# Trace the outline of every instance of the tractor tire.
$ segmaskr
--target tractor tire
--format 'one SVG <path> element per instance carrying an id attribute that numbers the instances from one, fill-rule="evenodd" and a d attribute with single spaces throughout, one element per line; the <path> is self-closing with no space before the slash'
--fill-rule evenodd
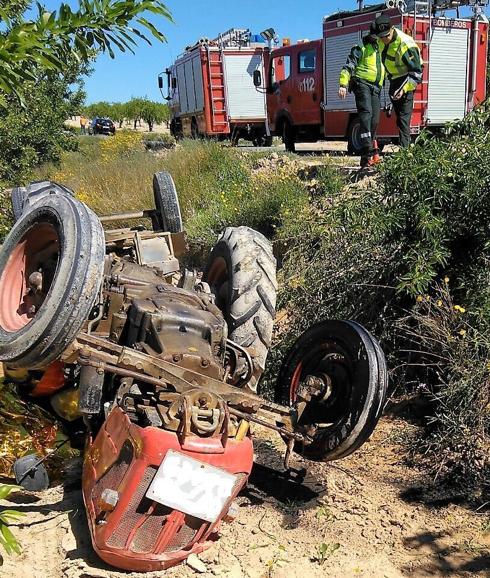
<path id="1" fill-rule="evenodd" d="M 157 210 L 157 217 L 161 230 L 172 233 L 179 233 L 183 231 L 183 225 L 177 191 L 173 180 L 170 174 L 166 171 L 162 171 L 154 174 L 153 181 L 153 188 L 155 205 Z"/>
<path id="2" fill-rule="evenodd" d="M 351 321 L 328 320 L 313 326 L 298 339 L 287 355 L 280 370 L 275 392 L 275 401 L 287 405 L 294 405 L 298 385 L 309 375 L 323 375 L 329 377 L 330 393 L 323 399 L 314 399 L 307 404 L 296 427 L 298 431 L 304 430 L 309 436 L 308 442 L 295 443 L 295 451 L 308 459 L 320 461 L 331 461 L 346 457 L 358 449 L 371 435 L 380 417 L 385 404 L 388 381 L 388 374 L 384 355 L 376 339 L 360 325 Z"/>
<path id="3" fill-rule="evenodd" d="M 204 273 L 203 280 L 209 283 L 216 297 L 216 304 L 222 311 L 228 326 L 230 339 L 248 350 L 252 359 L 252 377 L 246 385 L 251 391 L 256 391 L 258 382 L 265 368 L 265 363 L 271 343 L 275 311 L 277 289 L 276 274 L 276 260 L 273 255 L 271 244 L 263 235 L 248 227 L 227 227 L 211 252 Z"/>
<path id="4" fill-rule="evenodd" d="M 21 216 L 23 212 L 26 193 L 25 187 L 14 187 L 11 192 L 11 200 L 12 212 L 14 217 L 14 221 L 17 221 Z"/>
<path id="5" fill-rule="evenodd" d="M 15 368 L 40 369 L 46 367 L 60 356 L 73 341 L 92 311 L 100 290 L 103 277 L 105 246 L 104 234 L 101 223 L 94 213 L 78 200 L 67 194 L 48 194 L 30 207 L 13 226 L 0 251 L 0 360 Z"/>
<path id="6" fill-rule="evenodd" d="M 282 131 L 283 142 L 285 146 L 285 151 L 294 153 L 296 151 L 295 144 L 295 133 L 294 128 L 287 120 L 283 122 Z"/>
<path id="7" fill-rule="evenodd" d="M 360 138 L 361 131 L 360 126 L 360 121 L 359 117 L 355 116 L 351 120 L 349 124 L 348 131 L 348 143 L 347 147 L 349 155 L 354 156 L 360 156 L 362 151 L 362 146 Z"/>
<path id="8" fill-rule="evenodd" d="M 70 196 L 74 197 L 75 193 L 70 188 L 52 181 L 35 181 L 30 183 L 27 187 L 13 187 L 11 195 L 12 210 L 16 222 L 22 214 L 41 199 L 50 194 L 67 194 Z"/>

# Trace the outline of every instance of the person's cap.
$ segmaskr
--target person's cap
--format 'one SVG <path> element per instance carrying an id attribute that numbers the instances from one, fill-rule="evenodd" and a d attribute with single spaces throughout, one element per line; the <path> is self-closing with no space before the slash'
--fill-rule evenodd
<path id="1" fill-rule="evenodd" d="M 389 16 L 385 15 L 381 15 L 374 21 L 372 29 L 373 33 L 379 38 L 382 38 L 388 36 L 393 26 L 392 22 Z"/>

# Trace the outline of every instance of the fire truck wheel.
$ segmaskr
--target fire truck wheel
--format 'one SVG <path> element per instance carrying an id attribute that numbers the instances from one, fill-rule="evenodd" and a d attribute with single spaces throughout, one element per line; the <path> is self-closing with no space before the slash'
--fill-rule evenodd
<path id="1" fill-rule="evenodd" d="M 261 134 L 253 139 L 253 143 L 254 147 L 271 147 L 273 142 L 273 138 L 272 136 L 268 136 L 265 134 Z"/>
<path id="2" fill-rule="evenodd" d="M 46 367 L 65 351 L 92 312 L 102 282 L 105 252 L 105 244 L 102 226 L 97 216 L 82 203 L 69 195 L 49 194 L 42 198 L 20 217 L 6 238 L 0 253 L 0 360 L 7 362 L 11 367 L 36 369 Z"/>
<path id="3" fill-rule="evenodd" d="M 284 120 L 282 128 L 282 136 L 286 151 L 294 153 L 295 151 L 295 134 L 294 127 L 288 122 L 290 121 Z"/>
<path id="4" fill-rule="evenodd" d="M 173 180 L 170 174 L 166 171 L 162 171 L 154 174 L 153 181 L 153 188 L 155 205 L 157 210 L 157 216 L 161 230 L 172 233 L 179 233 L 183 231 L 183 225 L 177 191 Z"/>
<path id="5" fill-rule="evenodd" d="M 358 117 L 353 117 L 349 123 L 348 134 L 348 155 L 359 156 L 362 150 L 362 146 L 360 138 L 360 121 Z"/>
<path id="6" fill-rule="evenodd" d="M 276 276 L 276 260 L 273 255 L 270 242 L 261 234 L 248 227 L 228 227 L 221 236 L 210 254 L 203 277 L 211 286 L 216 298 L 217 305 L 223 311 L 229 330 L 229 338 L 249 351 L 253 364 L 253 376 L 246 386 L 256 392 L 258 382 L 264 370 L 266 359 L 271 342 L 275 311 L 277 287 Z"/>
<path id="7" fill-rule="evenodd" d="M 196 139 L 198 139 L 200 136 L 199 130 L 197 122 L 198 121 L 194 118 L 192 118 L 191 125 L 191 138 Z"/>
<path id="8" fill-rule="evenodd" d="M 298 339 L 287 355 L 280 370 L 275 392 L 275 401 L 288 405 L 293 405 L 302 386 L 308 383 L 307 377 L 320 383 L 323 389 L 316 389 L 301 416 L 295 430 L 309 434 L 309 441 L 295 443 L 295 451 L 306 458 L 321 461 L 329 461 L 346 457 L 355 451 L 369 438 L 380 417 L 385 401 L 388 381 L 385 357 L 377 341 L 360 325 L 351 321 L 328 320 L 313 326 Z"/>
<path id="9" fill-rule="evenodd" d="M 75 196 L 74 192 L 66 186 L 50 181 L 35 181 L 30 183 L 27 187 L 15 187 L 12 189 L 11 196 L 12 209 L 15 220 L 17 221 L 23 213 L 26 210 L 41 199 L 49 194 L 67 194 L 71 196 Z"/>

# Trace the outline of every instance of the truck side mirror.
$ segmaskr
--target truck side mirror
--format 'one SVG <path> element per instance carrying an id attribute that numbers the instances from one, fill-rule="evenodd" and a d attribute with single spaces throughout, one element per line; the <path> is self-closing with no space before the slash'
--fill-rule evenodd
<path id="1" fill-rule="evenodd" d="M 158 85 L 159 89 L 163 89 L 163 79 L 160 75 L 158 78 Z"/>
<path id="2" fill-rule="evenodd" d="M 258 88 L 259 87 L 262 85 L 262 80 L 261 71 L 259 70 L 255 70 L 253 73 L 253 78 L 254 86 Z"/>

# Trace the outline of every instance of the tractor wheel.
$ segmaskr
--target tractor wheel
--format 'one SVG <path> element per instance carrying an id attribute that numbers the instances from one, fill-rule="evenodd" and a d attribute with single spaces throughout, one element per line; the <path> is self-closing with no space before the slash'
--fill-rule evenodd
<path id="1" fill-rule="evenodd" d="M 7 362 L 10 367 L 35 369 L 46 367 L 63 353 L 89 317 L 100 290 L 103 274 L 105 251 L 104 233 L 100 222 L 96 215 L 82 203 L 68 194 L 56 195 L 47 195 L 35 203 L 13 226 L 0 251 L 0 360 Z"/>
<path id="2" fill-rule="evenodd" d="M 228 227 L 221 236 L 210 254 L 203 277 L 210 285 L 216 297 L 216 304 L 222 310 L 229 329 L 229 338 L 241 346 L 247 349 L 251 356 L 253 365 L 253 374 L 246 387 L 256 392 L 258 382 L 264 370 L 266 359 L 271 342 L 275 310 L 277 288 L 276 275 L 276 260 L 273 255 L 270 242 L 261 234 L 248 227 Z"/>
<path id="3" fill-rule="evenodd" d="M 355 116 L 350 122 L 348 130 L 348 154 L 353 156 L 357 156 L 361 155 L 362 149 L 362 145 L 360 136 L 361 134 L 360 121 L 359 117 Z"/>
<path id="4" fill-rule="evenodd" d="M 348 456 L 360 447 L 370 436 L 379 419 L 385 402 L 388 378 L 384 355 L 377 341 L 360 325 L 351 321 L 328 320 L 317 324 L 304 333 L 292 347 L 282 365 L 276 386 L 275 397 L 277 402 L 293 406 L 297 398 L 297 392 L 307 377 L 320 379 L 325 388 L 309 401 L 299 419 L 296 430 L 306 433 L 309 442 L 295 443 L 295 451 L 306 458 L 321 461 L 330 461 Z"/>
<path id="5" fill-rule="evenodd" d="M 158 213 L 157 217 L 162 230 L 172 233 L 179 233 L 183 231 L 183 226 L 178 196 L 174 182 L 170 174 L 166 171 L 162 171 L 154 174 L 153 181 L 153 188 L 155 205 Z"/>
<path id="6" fill-rule="evenodd" d="M 73 191 L 67 187 L 51 181 L 36 181 L 31 183 L 26 187 L 15 187 L 12 189 L 11 196 L 12 210 L 14 215 L 14 219 L 17 221 L 23 213 L 26 210 L 41 199 L 50 194 L 67 194 L 74 197 L 75 195 Z"/>

